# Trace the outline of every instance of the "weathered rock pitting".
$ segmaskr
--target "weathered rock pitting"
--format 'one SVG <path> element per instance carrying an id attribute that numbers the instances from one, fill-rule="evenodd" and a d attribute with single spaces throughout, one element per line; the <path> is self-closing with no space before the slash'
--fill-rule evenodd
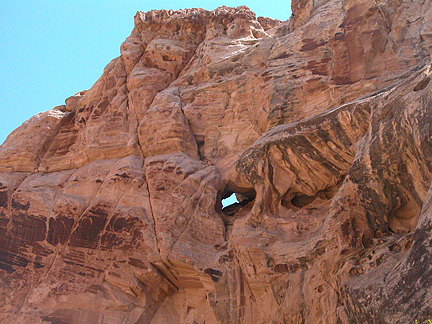
<path id="1" fill-rule="evenodd" d="M 66 99 L 66 104 L 36 115 L 12 132 L 0 149 L 0 322 L 8 323 L 366 323 L 425 322 L 432 314 L 430 266 L 432 153 L 432 66 L 432 3 L 428 0 L 422 2 L 361 0 L 325 1 L 292 1 L 293 16 L 286 22 L 256 16 L 247 7 L 138 12 L 132 33 L 121 46 L 121 56 L 109 63 L 93 87 Z M 240 202 L 224 209 L 221 200 L 235 192 Z"/>

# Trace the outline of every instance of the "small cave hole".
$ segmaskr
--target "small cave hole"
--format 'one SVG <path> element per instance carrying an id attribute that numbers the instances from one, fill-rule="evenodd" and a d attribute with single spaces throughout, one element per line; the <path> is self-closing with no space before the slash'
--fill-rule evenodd
<path id="1" fill-rule="evenodd" d="M 281 204 L 286 208 L 293 209 L 302 208 L 314 202 L 317 197 L 316 195 L 313 196 L 303 195 L 300 193 L 291 194 L 289 193 L 283 197 Z"/>
<path id="2" fill-rule="evenodd" d="M 174 61 L 176 60 L 172 58 L 167 55 L 162 55 L 163 61 L 170 62 Z"/>
<path id="3" fill-rule="evenodd" d="M 318 203 L 322 203 L 323 201 L 327 201 L 332 199 L 339 189 L 342 182 L 338 182 L 337 184 L 328 187 L 322 190 L 317 191 L 315 195 L 306 195 L 300 192 L 296 192 L 288 191 L 283 197 L 281 202 L 282 206 L 287 207 L 285 208 L 296 210 L 307 206 L 313 203 L 317 200 Z"/>
<path id="4" fill-rule="evenodd" d="M 292 198 L 291 203 L 294 206 L 300 208 L 304 207 L 312 203 L 316 198 L 316 196 L 299 195 Z"/>
<path id="5" fill-rule="evenodd" d="M 426 77 L 425 79 L 421 81 L 415 86 L 413 91 L 419 91 L 424 89 L 428 85 L 430 81 L 430 77 Z"/>

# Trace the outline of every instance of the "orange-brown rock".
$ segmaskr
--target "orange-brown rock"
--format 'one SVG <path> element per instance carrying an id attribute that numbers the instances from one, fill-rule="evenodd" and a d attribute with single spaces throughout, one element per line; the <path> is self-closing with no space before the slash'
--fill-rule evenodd
<path id="1" fill-rule="evenodd" d="M 256 16 L 247 7 L 138 12 L 132 33 L 121 46 L 121 56 L 109 63 L 93 87 L 66 99 L 66 104 L 36 115 L 12 132 L 0 149 L 0 323 L 152 323 L 393 323 L 426 322 L 432 314 L 431 230 L 432 226 L 432 67 L 432 2 L 356 0 L 297 1 L 292 2 L 293 16 L 286 22 Z M 221 200 L 235 192 L 239 202 L 223 209 Z"/>

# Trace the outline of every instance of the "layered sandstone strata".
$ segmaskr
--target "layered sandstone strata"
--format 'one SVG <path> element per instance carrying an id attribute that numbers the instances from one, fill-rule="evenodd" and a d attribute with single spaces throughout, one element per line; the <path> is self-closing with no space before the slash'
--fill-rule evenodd
<path id="1" fill-rule="evenodd" d="M 102 76 L 91 89 L 66 99 L 66 105 L 35 115 L 12 133 L 0 148 L 0 321 L 8 323 L 398 323 L 426 320 L 432 312 L 431 238 L 432 234 L 432 87 L 431 79 L 432 27 L 432 2 L 356 0 L 297 1 L 292 2 L 293 16 L 286 22 L 256 16 L 247 7 L 138 12 L 132 33 L 121 46 L 121 56 L 108 64 Z M 220 201 L 235 192 L 240 202 L 223 209 Z"/>

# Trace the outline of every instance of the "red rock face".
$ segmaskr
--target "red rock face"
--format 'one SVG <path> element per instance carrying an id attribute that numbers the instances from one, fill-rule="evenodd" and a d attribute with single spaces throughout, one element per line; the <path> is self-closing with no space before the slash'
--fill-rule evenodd
<path id="1" fill-rule="evenodd" d="M 431 295 L 432 164 L 431 109 L 432 6 L 429 0 L 422 3 L 356 0 L 352 1 L 292 1 L 293 15 L 288 22 L 258 17 L 245 7 L 233 8 L 221 7 L 211 12 L 200 9 L 137 12 L 133 33 L 121 46 L 121 56 L 111 62 L 93 87 L 65 100 L 67 104 L 34 116 L 11 134 L 0 149 L 0 322 L 8 323 L 394 323 L 425 322 L 432 312 Z M 240 202 L 222 209 L 221 200 L 235 192 Z"/>

